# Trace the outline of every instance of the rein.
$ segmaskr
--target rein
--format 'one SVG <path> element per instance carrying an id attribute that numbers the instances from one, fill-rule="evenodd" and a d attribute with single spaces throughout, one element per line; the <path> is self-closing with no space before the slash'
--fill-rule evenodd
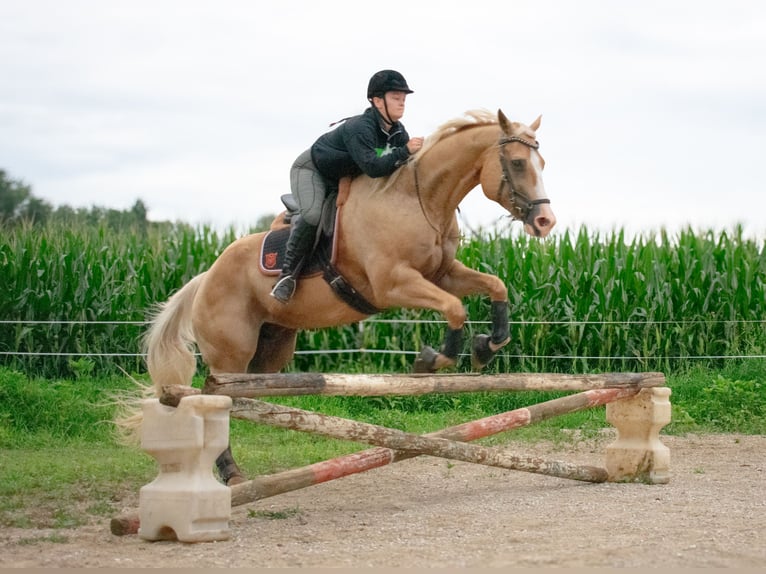
<path id="1" fill-rule="evenodd" d="M 511 205 L 517 208 L 521 214 L 520 218 L 511 213 L 512 219 L 527 222 L 535 206 L 542 204 L 550 204 L 550 199 L 546 198 L 533 200 L 528 199 L 525 195 L 519 193 L 514 186 L 511 172 L 512 172 L 509 161 L 504 152 L 505 145 L 514 142 L 521 143 L 535 150 L 539 149 L 539 143 L 536 141 L 531 141 L 518 136 L 505 136 L 498 141 L 500 161 L 503 174 L 500 186 L 508 186 Z M 414 180 L 417 197 L 422 212 L 429 226 L 437 233 L 441 233 L 440 229 L 434 225 L 430 219 L 423 203 L 419 182 L 417 167 L 417 162 L 413 161 Z"/>
<path id="2" fill-rule="evenodd" d="M 521 214 L 520 218 L 511 213 L 512 220 L 520 220 L 529 223 L 527 220 L 530 216 L 534 207 L 541 204 L 550 204 L 550 199 L 545 198 L 541 199 L 531 200 L 517 191 L 513 183 L 512 172 L 508 158 L 504 154 L 505 145 L 513 142 L 517 142 L 536 150 L 540 148 L 538 141 L 532 141 L 516 136 L 508 136 L 500 139 L 499 144 L 499 153 L 501 166 L 503 173 L 501 184 L 501 190 L 503 186 L 508 186 L 511 204 L 519 210 Z"/>
<path id="3" fill-rule="evenodd" d="M 416 160 L 413 164 L 414 180 L 416 192 L 421 211 L 430 227 L 438 234 L 441 234 L 441 230 L 434 225 L 431 221 L 428 215 L 424 205 L 422 199 L 419 182 L 417 168 L 417 163 Z"/>

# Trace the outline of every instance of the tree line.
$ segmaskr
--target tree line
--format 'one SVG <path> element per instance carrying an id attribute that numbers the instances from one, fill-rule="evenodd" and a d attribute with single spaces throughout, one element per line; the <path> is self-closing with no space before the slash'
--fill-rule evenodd
<path id="1" fill-rule="evenodd" d="M 182 222 L 173 223 L 168 221 L 156 222 L 148 221 L 148 206 L 139 198 L 129 209 L 119 210 L 96 205 L 87 208 L 64 205 L 55 207 L 47 201 L 34 195 L 32 187 L 21 180 L 11 178 L 5 170 L 0 169 L 0 227 L 7 227 L 23 225 L 43 226 L 49 224 L 58 224 L 84 226 L 105 226 L 112 229 L 132 229 L 145 232 L 149 227 L 169 228 L 174 226 L 191 227 Z M 251 232 L 267 230 L 276 214 L 266 214 L 258 218 L 251 227 Z"/>
<path id="2" fill-rule="evenodd" d="M 12 178 L 5 170 L 0 169 L 0 225 L 9 226 L 28 224 L 37 226 L 53 223 L 89 225 L 105 224 L 112 228 L 144 228 L 148 225 L 147 214 L 147 207 L 143 201 L 138 198 L 130 209 L 120 210 L 97 206 L 86 208 L 76 208 L 66 205 L 55 207 L 47 201 L 34 195 L 32 187 L 21 180 Z"/>

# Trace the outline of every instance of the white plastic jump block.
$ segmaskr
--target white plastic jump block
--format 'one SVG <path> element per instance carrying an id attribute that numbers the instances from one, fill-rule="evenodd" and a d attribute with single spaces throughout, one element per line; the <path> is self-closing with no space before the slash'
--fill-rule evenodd
<path id="1" fill-rule="evenodd" d="M 617 440 L 606 448 L 606 466 L 609 482 L 643 482 L 653 484 L 669 483 L 670 449 L 660 441 L 659 431 L 671 421 L 671 405 L 669 399 L 672 389 L 665 387 L 643 388 L 636 396 L 606 404 L 606 420 L 618 430 Z"/>
<path id="2" fill-rule="evenodd" d="M 202 542 L 228 539 L 231 513 L 231 490 L 213 477 L 213 466 L 216 458 L 227 448 L 229 440 L 229 411 L 233 402 L 229 396 L 196 395 L 184 397 L 177 408 L 161 405 L 158 398 L 143 400 L 142 448 L 159 462 L 159 474 L 155 480 L 140 489 L 139 497 L 140 537 L 150 541 L 174 539 L 184 542 Z"/>

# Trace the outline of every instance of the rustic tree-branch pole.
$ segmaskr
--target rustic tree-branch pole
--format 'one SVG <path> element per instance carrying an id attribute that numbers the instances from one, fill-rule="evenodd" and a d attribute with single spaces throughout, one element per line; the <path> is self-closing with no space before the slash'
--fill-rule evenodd
<path id="1" fill-rule="evenodd" d="M 549 475 L 558 477 L 591 482 L 603 482 L 607 480 L 607 470 L 598 467 L 577 465 L 561 461 L 548 460 L 537 457 L 528 457 L 512 454 L 503 449 L 480 446 L 438 437 L 423 436 L 381 426 L 269 403 L 254 399 L 236 398 L 231 411 L 232 417 L 338 439 L 370 444 L 417 455 L 422 454 L 502 468 Z"/>
<path id="2" fill-rule="evenodd" d="M 511 373 L 503 374 L 403 374 L 363 375 L 310 373 L 240 374 L 211 374 L 207 378 L 202 392 L 206 394 L 221 394 L 236 397 L 248 398 L 307 395 L 355 396 L 416 395 L 435 393 L 517 391 L 533 390 L 538 391 L 582 391 L 609 388 L 642 388 L 666 386 L 665 374 L 657 372 L 642 373 L 613 373 L 584 375 L 562 374 Z"/>
<path id="3" fill-rule="evenodd" d="M 232 505 L 236 506 L 329 481 L 409 459 L 418 455 L 410 452 L 396 451 L 382 447 L 377 447 L 271 475 L 260 476 L 232 487 Z M 634 389 L 599 389 L 559 398 L 453 426 L 424 435 L 468 442 L 529 425 L 557 416 L 599 406 L 635 395 L 638 391 Z"/>
<path id="4" fill-rule="evenodd" d="M 238 506 L 384 466 L 418 456 L 414 452 L 397 451 L 383 447 L 377 447 L 269 475 L 259 476 L 231 487 L 232 495 L 232 506 Z M 631 387 L 593 390 L 558 398 L 439 430 L 424 436 L 463 441 L 472 441 L 546 420 L 553 417 L 603 405 L 635 395 L 639 390 Z M 116 535 L 136 534 L 139 526 L 138 513 L 129 513 L 111 519 L 112 533 Z M 200 392 L 189 387 L 167 386 L 160 400 L 165 404 L 177 405 L 181 397 Z"/>

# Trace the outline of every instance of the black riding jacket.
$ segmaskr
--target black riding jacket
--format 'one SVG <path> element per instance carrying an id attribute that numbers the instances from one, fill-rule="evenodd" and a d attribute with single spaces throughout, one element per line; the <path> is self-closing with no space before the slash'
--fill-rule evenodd
<path id="1" fill-rule="evenodd" d="M 374 178 L 390 175 L 409 158 L 409 152 L 406 146 L 409 136 L 401 122 L 396 122 L 387 134 L 382 128 L 380 114 L 374 107 L 369 107 L 364 113 L 347 119 L 335 129 L 324 134 L 318 138 L 311 148 L 312 159 L 318 170 L 325 178 L 337 181 L 346 176 L 355 176 L 363 173 Z"/>

